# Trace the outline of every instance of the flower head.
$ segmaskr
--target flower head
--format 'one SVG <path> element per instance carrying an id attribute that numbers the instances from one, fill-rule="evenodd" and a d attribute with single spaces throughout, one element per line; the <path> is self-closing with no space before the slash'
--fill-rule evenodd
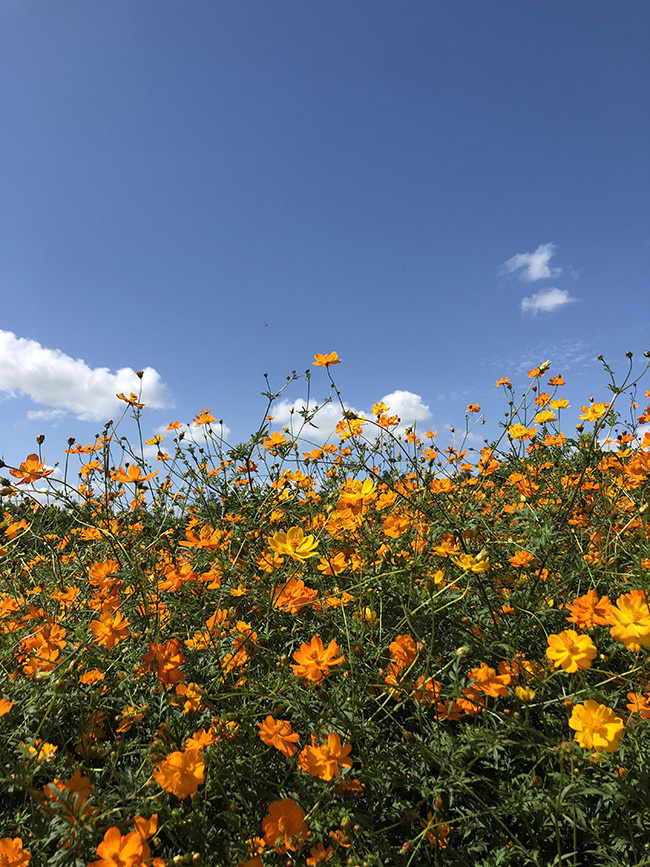
<path id="1" fill-rule="evenodd" d="M 323 366 L 328 367 L 341 362 L 336 351 L 334 351 L 328 354 L 321 354 L 317 353 L 314 357 L 316 359 L 312 362 L 312 366 Z"/>
<path id="2" fill-rule="evenodd" d="M 257 724 L 260 729 L 259 736 L 264 743 L 274 747 L 287 756 L 293 756 L 297 752 L 297 748 L 294 743 L 299 740 L 299 734 L 293 731 L 290 721 L 284 720 L 277 720 L 269 715 L 264 721 Z"/>
<path id="3" fill-rule="evenodd" d="M 342 663 L 345 658 L 342 654 L 339 658 L 334 658 L 341 649 L 333 639 L 325 649 L 322 640 L 318 635 L 311 639 L 310 644 L 302 643 L 298 651 L 294 652 L 293 657 L 298 664 L 292 666 L 295 675 L 316 683 L 322 681 L 330 672 L 330 667 Z"/>
<path id="4" fill-rule="evenodd" d="M 306 836 L 308 830 L 304 820 L 306 813 L 292 798 L 286 798 L 281 801 L 274 801 L 269 805 L 268 814 L 262 821 L 262 827 L 264 831 L 264 839 L 267 844 L 273 846 L 280 853 L 298 850 Z"/>
<path id="5" fill-rule="evenodd" d="M 598 752 L 602 750 L 611 753 L 617 749 L 624 729 L 623 721 L 612 709 L 593 700 L 586 700 L 583 704 L 575 705 L 569 723 L 570 727 L 576 731 L 574 738 L 583 748 L 592 749 Z"/>
<path id="6" fill-rule="evenodd" d="M 303 530 L 299 527 L 292 527 L 286 532 L 278 531 L 269 540 L 269 546 L 273 551 L 282 556 L 286 555 L 303 563 L 306 559 L 318 555 L 316 551 L 318 544 L 314 539 L 313 535 L 304 536 Z"/>
<path id="7" fill-rule="evenodd" d="M 182 799 L 192 794 L 204 780 L 204 763 L 202 751 L 194 749 L 174 752 L 161 762 L 153 773 L 153 777 L 161 786 L 164 790 L 173 794 Z"/>
<path id="8" fill-rule="evenodd" d="M 31 854 L 27 851 L 23 849 L 22 838 L 17 838 L 5 837 L 0 840 L 0 865 L 8 867 L 26 867 L 29 863 L 31 859 Z"/>
<path id="9" fill-rule="evenodd" d="M 638 652 L 642 647 L 650 647 L 650 612 L 644 592 L 640 590 L 633 590 L 621 596 L 609 611 L 608 623 L 612 624 L 610 632 L 614 639 L 623 643 L 628 650 Z"/>
<path id="10" fill-rule="evenodd" d="M 584 670 L 589 668 L 597 653 L 597 649 L 589 636 L 579 634 L 573 630 L 565 630 L 558 634 L 552 634 L 548 636 L 548 646 L 546 653 L 548 659 L 552 661 L 556 668 L 561 666 L 567 673 L 572 673 L 580 669 Z"/>

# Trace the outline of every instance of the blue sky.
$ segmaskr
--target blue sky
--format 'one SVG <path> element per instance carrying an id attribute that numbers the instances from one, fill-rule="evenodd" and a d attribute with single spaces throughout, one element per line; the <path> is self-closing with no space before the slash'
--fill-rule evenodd
<path id="1" fill-rule="evenodd" d="M 121 407 L 113 394 L 136 387 L 136 369 L 144 369 L 145 434 L 209 408 L 239 442 L 258 426 L 265 405 L 263 372 L 280 388 L 289 372 L 308 368 L 315 354 L 336 350 L 344 362 L 332 370 L 346 402 L 360 412 L 390 394 L 395 408 L 418 417 L 423 430 L 462 426 L 467 402 L 479 402 L 492 432 L 506 407 L 493 382 L 505 374 L 524 387 L 527 369 L 550 358 L 574 404 L 609 397 L 596 355 L 602 353 L 617 372 L 625 370 L 627 349 L 641 362 L 650 341 L 648 192 L 650 132 L 648 105 L 650 8 L 646 0 L 549 2 L 313 1 L 140 0 L 136 3 L 3 0 L 0 111 L 1 230 L 0 278 L 0 455 L 13 464 L 35 449 L 35 436 L 45 433 L 44 454 L 50 464 L 61 457 L 69 435 L 87 443 Z M 325 372 L 314 367 L 313 397 L 327 394 Z M 305 395 L 296 383 L 284 394 L 290 402 Z"/>

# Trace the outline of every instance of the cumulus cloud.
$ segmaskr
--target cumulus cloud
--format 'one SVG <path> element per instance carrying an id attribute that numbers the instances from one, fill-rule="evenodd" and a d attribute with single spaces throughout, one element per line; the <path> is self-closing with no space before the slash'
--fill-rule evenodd
<path id="1" fill-rule="evenodd" d="M 126 367 L 113 372 L 106 368 L 92 368 L 80 359 L 75 359 L 59 350 L 46 348 L 36 341 L 18 337 L 12 332 L 0 330 L 0 392 L 11 398 L 27 396 L 45 409 L 29 411 L 28 418 L 40 420 L 55 420 L 69 413 L 84 421 L 105 421 L 124 405 L 115 397 L 116 393 L 137 393 L 142 383 L 142 399 L 150 408 L 163 408 L 170 405 L 167 386 L 162 382 L 159 373 L 152 367 L 145 367 L 141 384 L 133 368 Z"/>
<path id="2" fill-rule="evenodd" d="M 519 253 L 510 258 L 501 266 L 500 273 L 505 274 L 511 274 L 518 271 L 520 280 L 527 282 L 532 282 L 542 279 L 547 279 L 560 273 L 562 268 L 549 268 L 549 262 L 555 251 L 555 245 L 549 242 L 538 246 L 533 253 Z"/>
<path id="3" fill-rule="evenodd" d="M 342 418 L 342 410 L 340 405 L 332 402 L 322 405 L 306 425 L 300 411 L 307 408 L 306 401 L 299 399 L 294 401 L 283 400 L 273 406 L 274 424 L 281 426 L 289 426 L 294 434 L 299 434 L 304 439 L 324 442 L 334 434 L 336 425 Z M 400 425 L 392 431 L 400 434 L 409 426 L 416 422 L 424 422 L 433 417 L 429 407 L 423 403 L 421 396 L 406 390 L 396 390 L 382 397 L 378 402 L 382 402 L 389 407 L 388 414 L 400 416 Z M 346 403 L 345 410 L 372 419 L 371 410 L 360 410 Z"/>
<path id="4" fill-rule="evenodd" d="M 539 312 L 546 313 L 550 313 L 554 312 L 561 307 L 577 300 L 569 295 L 567 291 L 552 287 L 545 289 L 521 300 L 521 309 L 523 313 L 529 313 L 535 317 Z"/>

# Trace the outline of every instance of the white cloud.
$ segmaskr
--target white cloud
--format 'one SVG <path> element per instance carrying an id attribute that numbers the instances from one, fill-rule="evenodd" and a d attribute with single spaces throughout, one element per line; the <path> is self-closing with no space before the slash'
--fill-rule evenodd
<path id="1" fill-rule="evenodd" d="M 568 303 L 578 300 L 571 297 L 567 291 L 552 287 L 542 290 L 529 297 L 523 298 L 521 302 L 521 309 L 523 313 L 529 313 L 534 317 L 540 312 L 547 313 L 551 313 Z"/>
<path id="2" fill-rule="evenodd" d="M 142 401 L 152 408 L 163 408 L 170 405 L 167 386 L 161 381 L 160 374 L 151 367 L 144 368 L 141 383 L 133 369 L 126 367 L 113 372 L 106 368 L 91 368 L 82 359 L 75 359 L 58 350 L 44 347 L 37 341 L 18 337 L 12 332 L 0 330 L 0 392 L 9 397 L 27 396 L 46 409 L 29 411 L 29 419 L 54 420 L 70 412 L 83 421 L 105 421 L 125 406 L 115 396 L 117 392 L 137 393 L 142 384 Z"/>
<path id="3" fill-rule="evenodd" d="M 509 274 L 519 271 L 519 278 L 526 282 L 532 282 L 542 279 L 547 279 L 560 273 L 563 269 L 559 268 L 550 269 L 549 262 L 555 251 L 555 245 L 549 242 L 538 246 L 533 253 L 519 253 L 509 259 L 501 266 L 500 273 Z"/>
<path id="4" fill-rule="evenodd" d="M 305 400 L 299 399 L 295 401 L 284 400 L 273 405 L 274 424 L 278 426 L 288 426 L 296 436 L 299 432 L 302 439 L 324 442 L 333 435 L 336 425 L 342 418 L 342 410 L 340 404 L 334 402 L 325 404 L 319 409 L 310 421 L 315 427 L 305 423 L 299 411 L 306 408 Z M 423 403 L 421 396 L 406 390 L 397 390 L 383 397 L 377 402 L 383 402 L 389 407 L 388 414 L 400 416 L 400 425 L 392 430 L 396 433 L 401 433 L 415 422 L 422 422 L 432 418 L 429 407 Z M 345 403 L 345 410 L 372 419 L 372 414 L 370 410 L 361 411 Z M 368 428 L 368 435 L 372 429 Z"/>

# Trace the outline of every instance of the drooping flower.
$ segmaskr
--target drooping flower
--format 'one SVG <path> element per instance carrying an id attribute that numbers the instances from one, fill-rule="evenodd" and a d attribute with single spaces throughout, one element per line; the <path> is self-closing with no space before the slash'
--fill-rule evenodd
<path id="1" fill-rule="evenodd" d="M 330 641 L 328 647 L 324 648 L 322 640 L 319 636 L 314 636 L 309 643 L 302 643 L 300 649 L 294 652 L 293 657 L 298 664 L 292 666 L 295 675 L 316 683 L 321 682 L 330 672 L 331 666 L 341 664 L 345 659 L 344 655 L 334 658 L 340 650 L 339 646 L 334 640 Z"/>
<path id="2" fill-rule="evenodd" d="M 564 630 L 562 633 L 549 635 L 547 640 L 549 645 L 546 651 L 546 655 L 554 664 L 556 668 L 561 666 L 565 672 L 572 673 L 579 669 L 584 670 L 588 669 L 597 654 L 597 650 L 590 637 L 586 635 L 581 635 L 573 630 Z"/>
<path id="3" fill-rule="evenodd" d="M 182 799 L 192 794 L 204 780 L 204 763 L 202 751 L 194 749 L 174 752 L 161 762 L 153 773 L 153 777 L 161 786 L 164 790 L 173 794 Z"/>
<path id="4" fill-rule="evenodd" d="M 288 720 L 277 720 L 269 714 L 264 721 L 257 724 L 260 729 L 259 736 L 266 745 L 274 747 L 287 756 L 293 756 L 297 751 L 295 744 L 299 739 L 299 734 L 293 731 L 291 724 Z"/>
<path id="5" fill-rule="evenodd" d="M 570 727 L 576 731 L 574 738 L 583 748 L 598 751 L 604 750 L 612 754 L 617 749 L 624 730 L 623 720 L 615 714 L 614 710 L 593 700 L 588 699 L 583 704 L 575 705 L 569 723 Z"/>
<path id="6" fill-rule="evenodd" d="M 278 853 L 283 854 L 288 851 L 295 851 L 299 849 L 307 834 L 308 829 L 304 821 L 306 813 L 292 798 L 285 798 L 281 801 L 272 801 L 268 808 L 268 815 L 262 820 L 262 826 L 264 833 L 264 839 L 267 844 L 274 847 Z"/>
<path id="7" fill-rule="evenodd" d="M 623 643 L 628 650 L 638 652 L 642 647 L 650 647 L 650 612 L 644 592 L 640 590 L 633 590 L 621 596 L 610 610 L 608 622 L 612 624 L 610 633 L 614 639 Z"/>

